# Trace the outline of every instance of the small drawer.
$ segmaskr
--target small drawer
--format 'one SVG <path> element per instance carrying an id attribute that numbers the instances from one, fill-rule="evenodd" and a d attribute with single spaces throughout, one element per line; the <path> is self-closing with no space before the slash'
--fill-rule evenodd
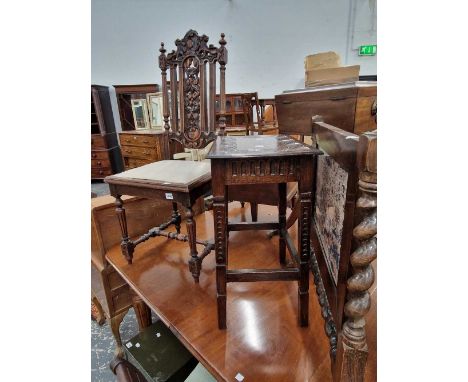
<path id="1" fill-rule="evenodd" d="M 112 175 L 112 172 L 110 168 L 101 167 L 103 168 L 96 167 L 92 167 L 91 170 L 91 177 L 94 178 L 103 178 L 109 175 Z"/>
<path id="2" fill-rule="evenodd" d="M 126 283 L 120 275 L 115 271 L 113 272 L 111 272 L 108 276 L 109 286 L 112 291 L 113 291 L 123 286 L 124 285 L 126 285 Z"/>
<path id="3" fill-rule="evenodd" d="M 128 307 L 132 306 L 132 299 L 129 286 L 127 285 L 126 285 L 116 292 L 112 292 L 112 303 L 115 311 L 118 311 L 122 309 L 126 309 Z"/>
<path id="4" fill-rule="evenodd" d="M 91 166 L 94 168 L 111 168 L 109 159 L 92 159 L 91 162 Z"/>
<path id="5" fill-rule="evenodd" d="M 93 160 L 97 159 L 98 160 L 108 160 L 108 151 L 100 151 L 94 150 L 92 151 L 91 152 L 91 159 Z"/>
<path id="6" fill-rule="evenodd" d="M 157 146 L 158 142 L 157 138 L 153 136 L 142 135 L 138 135 L 121 134 L 119 135 L 121 146 L 128 145 L 153 148 Z"/>
<path id="7" fill-rule="evenodd" d="M 126 165 L 126 169 L 129 169 L 139 167 L 150 163 L 154 163 L 150 160 L 146 160 L 131 158 L 127 158 Z"/>
<path id="8" fill-rule="evenodd" d="M 106 148 L 106 144 L 105 139 L 104 137 L 98 134 L 95 134 L 91 135 L 91 147 L 92 149 L 99 148 Z"/>
<path id="9" fill-rule="evenodd" d="M 159 151 L 155 148 L 149 148 L 133 146 L 123 146 L 121 147 L 122 153 L 122 155 L 128 157 L 133 158 L 146 159 L 150 159 L 157 160 L 161 159 L 159 156 Z"/>

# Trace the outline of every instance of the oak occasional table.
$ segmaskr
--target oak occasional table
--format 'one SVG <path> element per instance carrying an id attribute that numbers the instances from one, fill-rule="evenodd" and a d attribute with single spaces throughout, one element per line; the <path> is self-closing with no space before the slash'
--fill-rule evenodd
<path id="1" fill-rule="evenodd" d="M 226 294 L 228 282 L 283 281 L 298 280 L 298 316 L 300 326 L 308 326 L 309 280 L 310 230 L 312 203 L 312 188 L 315 175 L 315 157 L 322 152 L 284 135 L 262 136 L 219 136 L 207 157 L 211 160 L 211 166 L 213 201 L 213 212 L 215 235 L 216 278 L 217 292 L 218 328 L 226 329 Z M 286 246 L 296 266 L 277 269 L 245 269 L 227 270 L 228 256 L 228 231 L 268 230 L 277 229 L 279 233 L 279 262 L 286 265 Z M 279 198 L 278 208 L 279 214 L 278 222 L 253 222 L 229 223 L 227 218 L 229 186 L 252 184 L 273 184 L 278 184 Z M 300 210 L 299 217 L 298 242 L 299 252 L 295 247 L 293 241 L 286 228 L 286 182 L 298 182 Z"/>

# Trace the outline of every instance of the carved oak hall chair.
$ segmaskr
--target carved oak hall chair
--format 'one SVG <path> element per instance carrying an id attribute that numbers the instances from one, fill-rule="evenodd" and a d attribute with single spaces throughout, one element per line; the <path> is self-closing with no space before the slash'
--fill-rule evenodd
<path id="1" fill-rule="evenodd" d="M 376 166 L 377 142 L 377 131 L 367 132 L 359 136 L 323 122 L 318 118 L 313 121 L 312 131 L 314 142 L 325 153 L 317 159 L 315 194 L 311 235 L 312 248 L 311 259 L 311 266 L 325 324 L 325 332 L 329 338 L 332 372 L 334 381 L 363 381 L 367 354 L 367 349 L 364 317 L 370 308 L 370 297 L 368 291 L 374 281 L 374 272 L 371 263 L 377 257 L 377 170 Z"/>
<path id="2" fill-rule="evenodd" d="M 196 229 L 192 208 L 196 200 L 211 191 L 210 161 L 183 161 L 169 160 L 169 140 L 175 140 L 186 148 L 201 149 L 216 139 L 217 133 L 215 104 L 216 90 L 216 67 L 219 63 L 220 92 L 221 106 L 219 122 L 219 134 L 224 136 L 225 122 L 225 67 L 227 60 L 226 43 L 223 32 L 219 41 L 220 46 L 208 45 L 208 37 L 204 35 L 199 36 L 195 30 L 189 30 L 183 38 L 175 41 L 176 49 L 167 54 L 163 42 L 160 49 L 159 64 L 162 73 L 163 113 L 165 135 L 165 160 L 132 169 L 106 178 L 111 194 L 116 198 L 117 212 L 122 232 L 122 251 L 128 262 L 131 263 L 135 246 L 151 237 L 162 236 L 172 239 L 189 242 L 190 252 L 189 268 L 195 281 L 198 282 L 203 258 L 213 249 L 212 242 L 197 240 Z M 129 238 L 122 195 L 128 195 L 162 199 L 172 201 L 173 211 L 171 219 L 167 222 L 151 229 L 145 234 L 134 240 Z M 185 207 L 187 235 L 180 234 L 181 217 L 178 209 L 178 203 Z M 165 231 L 171 224 L 175 226 L 176 232 Z M 198 256 L 197 244 L 205 246 L 203 250 Z M 169 87 L 167 75 L 168 70 L 170 75 Z"/>

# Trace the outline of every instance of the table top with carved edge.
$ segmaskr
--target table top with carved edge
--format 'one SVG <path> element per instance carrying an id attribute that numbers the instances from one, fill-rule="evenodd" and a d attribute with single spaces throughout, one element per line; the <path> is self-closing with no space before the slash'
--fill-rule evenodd
<path id="1" fill-rule="evenodd" d="M 307 155 L 320 155 L 321 151 L 291 138 L 286 135 L 256 135 L 252 136 L 221 136 L 217 138 L 210 151 L 207 158 L 212 159 L 249 158 L 274 157 L 300 156 Z"/>

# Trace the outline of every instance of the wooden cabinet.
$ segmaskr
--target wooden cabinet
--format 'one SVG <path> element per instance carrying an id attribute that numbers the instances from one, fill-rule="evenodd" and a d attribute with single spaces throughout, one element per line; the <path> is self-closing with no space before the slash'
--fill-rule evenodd
<path id="1" fill-rule="evenodd" d="M 139 84 L 137 85 L 113 85 L 115 89 L 122 131 L 126 131 L 135 130 L 135 116 L 139 127 L 145 127 L 150 128 L 150 121 L 148 113 L 149 107 L 147 100 L 147 94 L 154 93 L 159 91 L 159 85 L 155 84 Z M 134 115 L 134 108 L 140 111 L 139 115 Z"/>
<path id="2" fill-rule="evenodd" d="M 225 115 L 226 121 L 226 128 L 237 127 L 242 126 L 246 126 L 247 122 L 245 120 L 243 108 L 243 101 L 242 97 L 244 93 L 232 93 L 230 94 L 226 94 L 226 111 Z M 220 115 L 220 97 L 217 93 L 215 103 L 216 121 L 217 125 Z"/>
<path id="3" fill-rule="evenodd" d="M 126 170 L 165 159 L 164 146 L 165 148 L 164 141 L 165 136 L 163 132 L 148 129 L 146 130 L 142 130 L 126 131 L 119 133 L 119 137 L 124 164 Z"/>
<path id="4" fill-rule="evenodd" d="M 163 132 L 150 129 L 145 130 L 140 130 L 126 131 L 119 133 L 119 137 L 124 164 L 126 170 L 165 159 L 172 158 L 174 153 L 182 152 L 183 150 L 182 146 L 176 142 L 169 142 L 170 152 L 165 154 L 165 147 L 164 140 L 168 138 Z"/>
<path id="5" fill-rule="evenodd" d="M 311 135 L 311 118 L 315 115 L 321 115 L 326 123 L 336 126 L 346 131 L 360 134 L 367 131 L 371 131 L 377 129 L 375 116 L 377 93 L 377 81 L 359 81 L 347 84 L 323 86 L 307 89 L 287 91 L 275 97 L 279 128 L 281 133 Z"/>
<path id="6" fill-rule="evenodd" d="M 108 89 L 106 86 L 92 85 L 91 88 L 91 179 L 102 179 L 107 176 L 121 171 L 123 166 L 117 139 Z"/>

